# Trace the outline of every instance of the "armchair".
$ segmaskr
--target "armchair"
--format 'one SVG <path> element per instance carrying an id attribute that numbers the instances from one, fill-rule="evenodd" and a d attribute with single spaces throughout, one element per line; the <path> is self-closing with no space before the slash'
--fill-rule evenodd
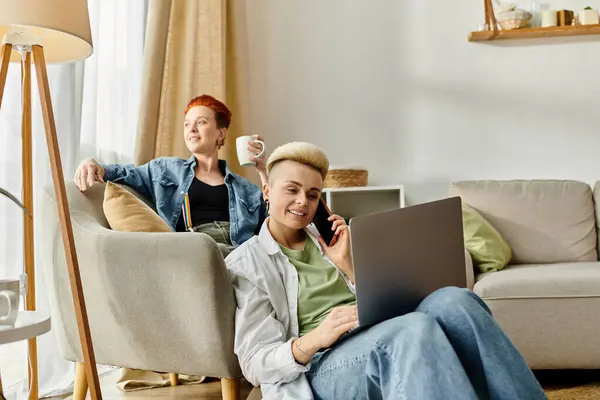
<path id="1" fill-rule="evenodd" d="M 239 399 L 239 384 L 242 374 L 233 348 L 234 334 L 235 299 L 221 252 L 212 238 L 202 233 L 144 233 L 111 231 L 103 211 L 104 184 L 95 186 L 82 194 L 73 183 L 69 182 L 66 187 L 93 343 L 97 363 L 129 368 L 215 377 L 221 378 L 224 399 L 230 400 Z M 49 186 L 44 189 L 42 241 L 43 266 L 50 297 L 54 331 L 58 339 L 59 350 L 64 358 L 78 363 L 76 377 L 74 399 L 84 398 L 87 390 L 74 308 L 70 293 L 69 282 L 53 188 Z M 131 191 L 152 207 L 149 202 L 131 189 Z"/>

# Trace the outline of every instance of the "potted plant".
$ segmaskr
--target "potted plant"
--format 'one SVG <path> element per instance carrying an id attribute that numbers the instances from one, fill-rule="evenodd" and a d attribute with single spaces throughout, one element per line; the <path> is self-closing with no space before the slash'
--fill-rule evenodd
<path id="1" fill-rule="evenodd" d="M 589 25 L 598 24 L 600 23 L 599 19 L 599 15 L 598 11 L 593 9 L 592 7 L 588 6 L 583 10 L 578 13 L 578 20 L 580 25 Z"/>
<path id="2" fill-rule="evenodd" d="M 29 212 L 25 207 L 16 197 L 6 190 L 1 187 L 0 188 L 0 194 L 3 195 L 8 198 L 20 207 L 22 208 L 26 215 L 30 216 Z"/>

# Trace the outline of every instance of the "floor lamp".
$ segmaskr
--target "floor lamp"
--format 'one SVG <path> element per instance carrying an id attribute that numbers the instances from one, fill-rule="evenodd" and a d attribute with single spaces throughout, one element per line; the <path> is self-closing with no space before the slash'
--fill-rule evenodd
<path id="1" fill-rule="evenodd" d="M 63 175 L 46 67 L 46 63 L 66 63 L 85 59 L 92 54 L 93 48 L 87 4 L 87 0 L 0 0 L 0 37 L 2 41 L 0 48 L 0 108 L 4 92 L 9 62 L 21 63 L 21 82 L 23 93 L 22 138 L 23 190 L 23 203 L 34 218 L 33 205 L 31 109 L 31 67 L 32 57 L 34 62 L 54 188 L 56 195 L 60 223 L 77 321 L 87 380 L 92 399 L 102 399 L 79 269 Z M 36 310 L 35 287 L 33 219 L 24 218 L 24 249 L 25 269 L 28 276 L 28 295 L 26 301 L 26 310 Z M 38 378 L 36 340 L 32 339 L 28 344 L 32 365 L 29 376 L 31 386 L 30 399 L 38 399 Z"/>

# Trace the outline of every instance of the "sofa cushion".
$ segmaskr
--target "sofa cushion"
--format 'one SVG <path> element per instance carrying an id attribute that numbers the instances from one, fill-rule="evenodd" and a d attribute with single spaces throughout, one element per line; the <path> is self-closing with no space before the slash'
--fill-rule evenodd
<path id="1" fill-rule="evenodd" d="M 460 196 L 462 200 L 474 208 L 497 229 L 510 246 L 513 253 L 512 263 L 541 263 L 591 261 L 597 261 L 595 218 L 591 187 L 583 182 L 550 180 L 515 180 L 513 181 L 465 181 L 457 182 L 452 186 L 451 194 Z"/>
<path id="2" fill-rule="evenodd" d="M 512 254 L 510 247 L 495 228 L 473 208 L 463 202 L 462 205 L 462 213 L 465 247 L 471 255 L 474 265 L 482 272 L 498 271 L 504 268 L 510 261 Z"/>
<path id="3" fill-rule="evenodd" d="M 597 340 L 600 324 L 597 314 L 600 307 L 600 262 L 579 262 L 574 263 L 519 265 L 510 265 L 501 271 L 479 275 L 473 291 L 485 301 L 502 330 L 508 335 L 532 369 L 600 369 L 600 347 Z"/>
<path id="4" fill-rule="evenodd" d="M 544 264 L 525 264 L 511 265 L 498 272 L 483 273 L 477 276 L 473 291 L 485 300 L 494 299 L 558 298 L 579 297 L 600 297 L 600 262 L 572 262 L 568 263 Z"/>
<path id="5" fill-rule="evenodd" d="M 143 201 L 123 187 L 112 183 L 108 182 L 105 189 L 103 207 L 105 215 L 111 229 L 118 231 L 131 232 L 171 232 L 169 225 L 153 210 Z"/>
<path id="6" fill-rule="evenodd" d="M 600 369 L 600 345 L 598 341 L 598 333 L 600 329 L 600 321 L 597 316 L 600 308 L 600 296 L 590 297 L 574 297 L 500 298 L 484 299 L 495 319 L 502 329 L 510 338 L 532 369 Z"/>

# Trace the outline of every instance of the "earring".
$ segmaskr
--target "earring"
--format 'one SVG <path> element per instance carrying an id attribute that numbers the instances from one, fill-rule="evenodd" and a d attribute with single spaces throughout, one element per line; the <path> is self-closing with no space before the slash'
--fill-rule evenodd
<path id="1" fill-rule="evenodd" d="M 266 211 L 268 214 L 270 206 L 269 201 L 268 199 L 263 200 L 265 201 Z"/>

